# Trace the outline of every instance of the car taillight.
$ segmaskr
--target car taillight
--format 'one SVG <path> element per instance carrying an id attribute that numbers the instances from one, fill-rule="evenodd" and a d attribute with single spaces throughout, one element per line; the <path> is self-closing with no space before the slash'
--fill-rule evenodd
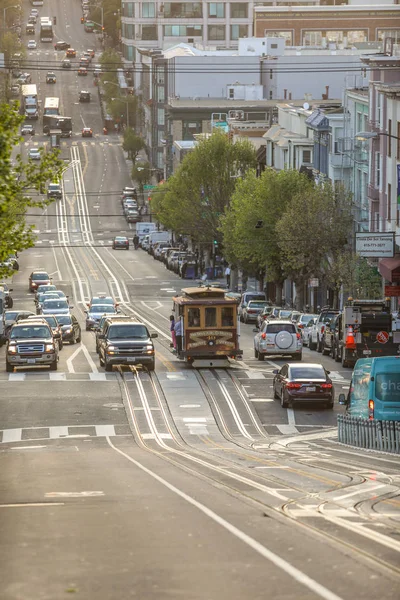
<path id="1" fill-rule="evenodd" d="M 369 418 L 370 420 L 374 419 L 374 400 L 370 399 L 368 404 L 369 414 Z"/>
<path id="2" fill-rule="evenodd" d="M 296 333 L 296 336 L 298 340 L 301 339 L 301 335 L 298 333 Z"/>
<path id="3" fill-rule="evenodd" d="M 325 327 L 323 324 L 321 327 L 321 334 L 325 333 L 324 332 Z"/>
<path id="4" fill-rule="evenodd" d="M 333 387 L 331 383 L 323 383 L 321 386 L 322 389 L 331 389 Z"/>
<path id="5" fill-rule="evenodd" d="M 303 324 L 299 324 L 297 325 L 299 329 L 303 329 L 304 327 L 304 325 Z"/>
<path id="6" fill-rule="evenodd" d="M 264 333 L 261 334 L 262 339 L 266 339 L 266 334 Z"/>
<path id="7" fill-rule="evenodd" d="M 299 389 L 303 386 L 302 385 L 301 383 L 287 382 L 286 384 L 286 388 L 289 389 Z"/>

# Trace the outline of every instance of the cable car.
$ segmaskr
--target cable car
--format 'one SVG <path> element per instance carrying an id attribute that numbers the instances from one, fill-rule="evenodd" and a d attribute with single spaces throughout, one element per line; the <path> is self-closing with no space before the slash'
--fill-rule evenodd
<path id="1" fill-rule="evenodd" d="M 212 287 L 192 287 L 182 289 L 182 295 L 173 298 L 173 310 L 176 322 L 179 316 L 182 321 L 182 348 L 177 351 L 177 358 L 186 362 L 195 367 L 226 367 L 231 365 L 228 359 L 241 358 L 242 353 L 239 348 L 239 337 L 237 311 L 237 303 L 235 299 L 227 296 L 224 289 Z"/>

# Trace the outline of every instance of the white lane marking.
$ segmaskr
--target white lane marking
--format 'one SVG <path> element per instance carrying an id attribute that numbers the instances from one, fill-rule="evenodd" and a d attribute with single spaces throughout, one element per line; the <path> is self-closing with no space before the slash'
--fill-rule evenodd
<path id="1" fill-rule="evenodd" d="M 280 424 L 282 425 L 276 425 L 276 426 L 280 432 L 284 435 L 292 435 L 295 433 L 299 433 L 297 429 L 292 425 L 284 424 Z"/>
<path id="2" fill-rule="evenodd" d="M 278 466 L 255 466 L 254 469 L 279 469 L 277 470 L 284 469 L 288 469 L 292 467 L 286 466 L 282 466 L 276 465 Z"/>
<path id="3" fill-rule="evenodd" d="M 163 439 L 173 439 L 171 434 L 165 433 L 157 433 L 157 435 L 156 435 L 153 433 L 144 433 L 146 434 L 141 434 L 141 437 L 144 439 L 154 439 L 158 438 Z"/>
<path id="4" fill-rule="evenodd" d="M 93 372 L 88 374 L 91 381 L 108 381 L 107 379 L 107 375 L 106 373 L 98 372 Z M 110 375 L 112 375 L 111 372 Z M 115 373 L 114 376 L 115 378 Z"/>
<path id="5" fill-rule="evenodd" d="M 26 373 L 17 372 L 15 373 L 11 373 L 9 376 L 9 381 L 24 381 L 26 376 Z"/>
<path id="6" fill-rule="evenodd" d="M 69 433 L 68 428 L 68 426 L 52 426 L 54 427 L 49 427 L 49 436 L 52 440 L 53 439 L 64 437 L 68 437 Z"/>
<path id="7" fill-rule="evenodd" d="M 96 435 L 102 437 L 108 437 L 108 436 L 112 437 L 116 435 L 115 433 L 115 429 L 113 425 L 96 425 L 95 427 L 96 431 Z"/>
<path id="8" fill-rule="evenodd" d="M 195 424 L 198 423 L 198 424 L 207 422 L 207 418 L 203 417 L 189 417 L 187 418 L 183 418 L 183 421 L 186 423 L 191 423 Z"/>
<path id="9" fill-rule="evenodd" d="M 97 374 L 98 373 L 98 369 L 91 357 L 89 352 L 86 346 L 82 343 L 81 344 L 81 348 L 89 364 L 92 369 L 92 372 Z"/>
<path id="10" fill-rule="evenodd" d="M 202 406 L 199 404 L 183 404 L 178 406 L 181 408 L 199 408 Z"/>
<path id="11" fill-rule="evenodd" d="M 44 445 L 37 445 L 33 446 L 33 445 L 31 446 L 26 446 L 12 447 L 11 450 L 20 450 L 37 449 L 45 448 L 48 446 Z"/>
<path id="12" fill-rule="evenodd" d="M 34 503 L 12 504 L 0 504 L 0 508 L 16 508 L 35 507 L 45 507 L 62 506 L 66 504 L 62 502 L 36 502 L 38 503 Z"/>
<path id="13" fill-rule="evenodd" d="M 18 442 L 21 441 L 22 433 L 22 428 L 14 428 L 16 429 L 11 429 L 3 430 L 3 434 L 2 443 L 14 442 Z"/>
<path id="14" fill-rule="evenodd" d="M 205 515 L 251 548 L 263 557 L 285 572 L 294 579 L 318 595 L 326 600 L 342 600 L 341 597 L 332 592 L 327 588 L 310 577 L 279 556 L 207 507 L 161 477 L 113 445 L 110 439 L 107 438 L 108 445 L 137 467 L 175 494 L 196 508 Z"/>
<path id="15" fill-rule="evenodd" d="M 79 346 L 67 360 L 68 361 L 66 361 L 69 373 L 75 373 L 75 371 L 73 365 L 73 361 L 76 356 L 82 351 L 82 346 Z"/>
<path id="16" fill-rule="evenodd" d="M 49 372 L 49 380 L 54 381 L 65 381 L 66 379 L 66 373 L 61 372 L 57 372 L 55 373 L 51 372 L 50 374 Z"/>
<path id="17" fill-rule="evenodd" d="M 266 399 L 258 398 L 251 398 L 250 396 L 249 401 L 252 402 L 258 403 L 269 402 L 274 402 L 274 399 L 272 398 L 264 398 Z"/>
<path id="18" fill-rule="evenodd" d="M 93 497 L 104 496 L 104 492 L 102 491 L 82 491 L 80 492 L 50 492 L 45 494 L 45 497 L 68 497 L 72 498 L 81 497 Z"/>
<path id="19" fill-rule="evenodd" d="M 352 492 L 338 496 L 332 496 L 334 499 L 334 501 L 338 501 L 355 495 L 369 493 L 376 490 L 386 486 L 387 484 L 386 483 L 382 484 L 373 484 L 371 485 L 372 482 L 366 482 L 357 487 L 359 488 L 357 489 L 352 491 Z"/>

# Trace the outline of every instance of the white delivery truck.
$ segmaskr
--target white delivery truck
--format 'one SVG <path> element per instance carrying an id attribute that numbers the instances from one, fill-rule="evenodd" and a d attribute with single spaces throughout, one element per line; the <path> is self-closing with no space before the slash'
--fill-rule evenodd
<path id="1" fill-rule="evenodd" d="M 148 222 L 137 222 L 136 225 L 136 234 L 139 238 L 139 243 L 141 243 L 144 237 L 157 229 L 156 223 Z"/>
<path id="2" fill-rule="evenodd" d="M 169 231 L 154 231 L 149 233 L 149 250 L 151 254 L 151 249 L 154 244 L 158 242 L 169 242 L 171 239 L 171 235 Z"/>

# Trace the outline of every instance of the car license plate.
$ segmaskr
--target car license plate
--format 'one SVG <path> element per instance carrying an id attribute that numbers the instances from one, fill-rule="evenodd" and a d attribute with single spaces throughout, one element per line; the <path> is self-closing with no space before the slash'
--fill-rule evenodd
<path id="1" fill-rule="evenodd" d="M 309 386 L 311 387 L 306 387 L 306 391 L 309 392 L 314 392 L 316 391 L 316 387 L 314 386 Z"/>
<path id="2" fill-rule="evenodd" d="M 136 358 L 128 358 L 128 362 L 136 362 Z"/>
<path id="3" fill-rule="evenodd" d="M 363 350 L 363 355 L 371 355 L 372 353 L 372 351 L 370 350 Z"/>
<path id="4" fill-rule="evenodd" d="M 35 364 L 36 360 L 37 359 L 29 358 L 31 359 L 27 359 L 27 364 Z"/>

